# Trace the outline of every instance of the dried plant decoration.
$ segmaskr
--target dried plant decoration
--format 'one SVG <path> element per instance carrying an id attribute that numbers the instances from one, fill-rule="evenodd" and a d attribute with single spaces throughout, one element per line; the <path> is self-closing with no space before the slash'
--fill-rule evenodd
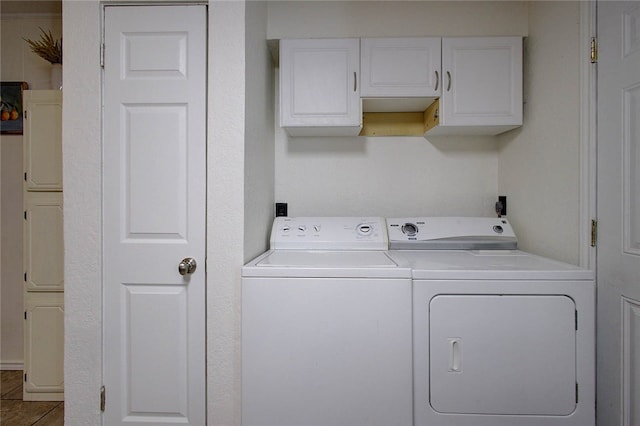
<path id="1" fill-rule="evenodd" d="M 24 39 L 28 44 L 33 52 L 42 58 L 53 64 L 62 64 L 62 39 L 56 40 L 53 37 L 51 31 L 47 33 L 43 29 L 39 27 L 41 33 L 40 40 L 35 41 L 28 39 Z"/>

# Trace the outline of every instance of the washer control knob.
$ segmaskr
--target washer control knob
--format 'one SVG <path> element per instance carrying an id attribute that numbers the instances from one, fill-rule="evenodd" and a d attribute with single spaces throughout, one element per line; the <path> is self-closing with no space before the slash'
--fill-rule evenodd
<path id="1" fill-rule="evenodd" d="M 290 227 L 287 225 L 282 228 L 282 232 L 287 233 L 290 231 Z"/>
<path id="2" fill-rule="evenodd" d="M 298 229 L 301 232 L 305 232 L 307 228 L 306 229 L 306 225 L 300 225 L 299 224 Z"/>
<path id="3" fill-rule="evenodd" d="M 357 229 L 357 232 L 361 235 L 369 235 L 373 231 L 373 227 L 371 225 L 367 224 L 359 224 L 356 229 Z"/>
<path id="4" fill-rule="evenodd" d="M 403 233 L 409 236 L 414 236 L 418 233 L 418 228 L 415 224 L 411 223 L 404 223 L 401 228 Z"/>
<path id="5" fill-rule="evenodd" d="M 493 231 L 499 234 L 503 233 L 504 231 L 503 227 L 499 225 L 495 225 L 494 227 L 493 225 Z"/>

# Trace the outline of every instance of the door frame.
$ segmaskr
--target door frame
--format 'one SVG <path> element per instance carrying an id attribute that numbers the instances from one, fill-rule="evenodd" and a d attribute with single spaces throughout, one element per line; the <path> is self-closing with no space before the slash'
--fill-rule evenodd
<path id="1" fill-rule="evenodd" d="M 597 8 L 596 0 L 580 2 L 580 100 L 580 203 L 580 266 L 596 271 L 596 248 L 592 244 L 592 220 L 597 220 L 597 195 L 596 191 L 597 175 L 596 161 L 597 157 L 597 68 L 596 63 L 592 63 L 591 54 L 591 40 L 596 37 L 596 28 Z"/>

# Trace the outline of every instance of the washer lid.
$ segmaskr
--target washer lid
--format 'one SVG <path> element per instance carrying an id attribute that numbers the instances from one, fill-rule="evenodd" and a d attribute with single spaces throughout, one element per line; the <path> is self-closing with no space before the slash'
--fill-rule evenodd
<path id="1" fill-rule="evenodd" d="M 314 277 L 361 278 L 411 278 L 411 270 L 406 266 L 400 267 L 386 251 L 359 251 L 353 250 L 349 251 L 303 250 L 270 250 L 247 263 L 242 269 L 242 277 L 299 277 L 310 278 Z"/>
<path id="2" fill-rule="evenodd" d="M 257 266 L 268 267 L 301 267 L 354 268 L 376 268 L 380 267 L 384 268 L 397 267 L 397 265 L 385 252 L 379 251 L 287 251 L 280 251 L 276 250 L 256 264 Z"/>
<path id="3" fill-rule="evenodd" d="M 408 218 L 387 218 L 388 237 L 391 249 L 434 250 L 452 249 L 457 250 L 497 249 L 509 250 L 517 248 L 517 241 L 514 231 L 506 219 L 502 218 L 468 217 L 412 217 Z"/>

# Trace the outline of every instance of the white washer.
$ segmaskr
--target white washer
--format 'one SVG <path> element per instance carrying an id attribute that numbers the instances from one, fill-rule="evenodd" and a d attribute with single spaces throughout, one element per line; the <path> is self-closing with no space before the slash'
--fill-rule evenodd
<path id="1" fill-rule="evenodd" d="M 399 267 L 389 256 L 385 222 L 383 218 L 280 218 L 275 219 L 271 236 L 271 249 L 242 268 L 242 417 L 244 426 L 406 426 L 413 424 L 412 401 L 411 269 Z"/>
<path id="2" fill-rule="evenodd" d="M 595 330 L 595 288 L 593 272 L 517 250 L 516 237 L 507 220 L 499 218 L 387 218 L 391 257 L 401 264 L 413 268 L 414 426 L 587 426 L 595 424 Z"/>

